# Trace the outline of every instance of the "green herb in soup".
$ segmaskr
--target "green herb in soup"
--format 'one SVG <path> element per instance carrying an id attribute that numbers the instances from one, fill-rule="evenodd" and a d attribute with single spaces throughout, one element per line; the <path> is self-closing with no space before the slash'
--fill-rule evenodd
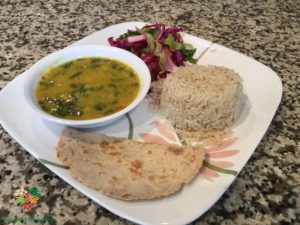
<path id="1" fill-rule="evenodd" d="M 42 75 L 41 79 L 38 84 L 36 90 L 36 98 L 38 103 L 43 110 L 50 114 L 61 118 L 83 120 L 97 118 L 112 114 L 128 106 L 137 96 L 140 86 L 140 81 L 135 71 L 129 66 L 119 61 L 100 57 L 89 57 L 87 58 L 80 58 L 63 64 L 57 67 L 52 68 Z"/>

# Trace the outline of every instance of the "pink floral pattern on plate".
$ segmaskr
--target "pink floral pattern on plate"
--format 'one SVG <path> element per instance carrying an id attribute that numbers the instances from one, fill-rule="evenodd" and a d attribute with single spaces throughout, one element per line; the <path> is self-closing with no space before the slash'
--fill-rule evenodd
<path id="1" fill-rule="evenodd" d="M 239 153 L 239 150 L 231 149 L 226 149 L 237 141 L 237 137 L 229 137 L 231 138 L 224 139 L 221 143 L 217 145 L 205 146 L 206 151 L 206 155 L 205 160 L 202 167 L 199 172 L 206 178 L 211 180 L 211 179 L 220 177 L 221 172 L 222 173 L 234 175 L 237 175 L 237 171 L 229 169 L 233 167 L 235 163 L 225 160 L 224 160 Z M 182 144 L 186 144 L 185 140 L 180 140 L 170 123 L 164 120 L 160 121 L 155 121 L 152 123 L 157 131 L 158 131 L 159 135 L 148 133 L 139 133 L 140 136 L 144 142 L 154 142 L 162 144 L 178 144 L 179 140 Z"/>
<path id="2" fill-rule="evenodd" d="M 224 139 L 221 144 L 217 145 L 214 145 L 205 147 L 206 149 L 206 156 L 204 164 L 200 170 L 200 174 L 201 173 L 207 178 L 216 178 L 220 176 L 220 173 L 225 173 L 235 175 L 237 174 L 237 172 L 233 170 L 229 170 L 228 168 L 232 168 L 235 164 L 229 161 L 223 161 L 219 159 L 221 159 L 228 158 L 235 155 L 239 153 L 240 151 L 238 150 L 226 149 L 230 146 L 237 140 L 237 137 L 232 137 L 228 139 Z"/>

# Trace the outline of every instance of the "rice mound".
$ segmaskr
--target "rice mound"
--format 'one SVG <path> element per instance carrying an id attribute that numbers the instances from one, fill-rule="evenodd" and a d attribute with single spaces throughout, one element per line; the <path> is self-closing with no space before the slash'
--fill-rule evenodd
<path id="1" fill-rule="evenodd" d="M 241 112 L 243 104 L 242 83 L 239 75 L 231 69 L 218 66 L 210 66 L 190 65 L 192 66 L 180 67 L 178 68 L 168 75 L 163 84 L 160 102 L 160 110 L 163 116 L 171 122 L 178 129 L 193 131 L 206 131 L 223 130 L 229 128 L 238 118 Z"/>

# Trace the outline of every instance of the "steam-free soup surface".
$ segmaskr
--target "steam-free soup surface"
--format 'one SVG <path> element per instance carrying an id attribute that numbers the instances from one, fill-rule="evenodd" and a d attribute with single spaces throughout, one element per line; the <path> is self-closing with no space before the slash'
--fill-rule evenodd
<path id="1" fill-rule="evenodd" d="M 38 84 L 36 90 L 36 98 L 38 103 L 44 111 L 54 116 L 69 119 L 83 120 L 97 118 L 112 114 L 123 109 L 131 103 L 137 96 L 140 86 L 140 81 L 135 71 L 129 66 L 116 60 L 99 57 L 90 57 L 86 58 L 80 58 L 63 64 L 56 67 L 52 68 L 42 75 L 41 79 Z"/>

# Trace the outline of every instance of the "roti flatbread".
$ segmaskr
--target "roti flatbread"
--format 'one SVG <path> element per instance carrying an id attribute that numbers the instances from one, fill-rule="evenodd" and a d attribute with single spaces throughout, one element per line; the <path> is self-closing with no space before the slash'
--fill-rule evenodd
<path id="1" fill-rule="evenodd" d="M 57 156 L 65 165 L 69 166 L 71 175 L 77 180 L 93 189 L 97 190 L 106 195 L 125 200 L 153 199 L 171 194 L 179 190 L 183 184 L 189 183 L 200 170 L 204 157 L 204 149 L 198 147 L 169 145 L 164 145 L 156 143 L 145 143 L 122 138 L 111 137 L 100 134 L 85 132 L 70 128 L 65 128 L 62 133 L 61 137 L 57 146 Z"/>

